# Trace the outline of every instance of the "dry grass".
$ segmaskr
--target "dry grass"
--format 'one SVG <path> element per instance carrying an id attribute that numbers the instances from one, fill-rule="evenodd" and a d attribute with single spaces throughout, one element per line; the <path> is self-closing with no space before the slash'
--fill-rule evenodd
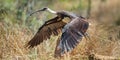
<path id="1" fill-rule="evenodd" d="M 7 24 L 1 23 L 0 26 L 0 59 L 5 60 L 58 60 L 53 57 L 54 55 L 54 50 L 56 43 L 57 38 L 58 38 L 57 36 L 55 37 L 52 36 L 50 40 L 45 41 L 40 45 L 35 48 L 31 49 L 27 49 L 25 48 L 25 44 L 32 38 L 34 34 L 27 28 L 12 26 L 14 25 L 8 26 Z M 88 31 L 90 35 L 91 39 L 92 40 L 89 40 L 83 39 L 78 46 L 74 49 L 70 55 L 72 56 L 68 56 L 62 59 L 65 60 L 79 60 L 83 59 L 84 60 L 88 60 L 88 55 L 93 54 L 99 54 L 105 56 L 103 55 L 108 56 L 112 56 L 119 57 L 120 55 L 119 53 L 120 49 L 119 50 L 120 42 L 117 40 L 109 40 L 108 33 L 110 32 L 108 32 L 103 29 L 101 29 L 100 25 L 98 28 L 97 22 L 93 21 L 91 22 L 89 23 L 91 23 L 90 28 Z"/>

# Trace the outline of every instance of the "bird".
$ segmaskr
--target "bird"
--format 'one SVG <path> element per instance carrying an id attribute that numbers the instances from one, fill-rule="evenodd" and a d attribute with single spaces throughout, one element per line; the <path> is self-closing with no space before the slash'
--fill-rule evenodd
<path id="1" fill-rule="evenodd" d="M 83 38 L 83 37 L 87 37 L 88 36 L 87 31 L 89 27 L 89 23 L 85 18 L 81 16 L 77 16 L 76 14 L 72 13 L 71 13 L 67 11 L 61 10 L 63 11 L 57 11 L 59 12 L 49 9 L 51 8 L 46 7 L 41 9 L 40 9 L 30 14 L 30 16 L 35 13 L 38 12 L 43 11 L 47 11 L 56 15 L 57 16 L 53 18 L 46 21 L 38 30 L 32 39 L 29 41 L 28 42 L 26 46 L 29 48 L 32 48 L 40 44 L 45 40 L 50 39 L 50 37 L 51 35 L 56 36 L 57 36 L 61 33 L 62 33 L 60 37 L 58 38 L 56 46 L 54 55 L 55 57 L 59 57 L 68 52 L 72 51 L 80 42 Z M 69 18 L 70 21 L 68 22 L 64 22 L 64 20 L 63 22 L 64 18 Z"/>

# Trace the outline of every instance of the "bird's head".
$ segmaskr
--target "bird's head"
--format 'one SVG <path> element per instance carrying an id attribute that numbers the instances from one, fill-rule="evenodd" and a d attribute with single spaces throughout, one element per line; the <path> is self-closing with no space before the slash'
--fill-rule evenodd
<path id="1" fill-rule="evenodd" d="M 57 16 L 62 17 L 66 16 L 66 15 L 64 11 L 60 11 L 56 12 L 57 11 L 52 10 L 49 8 L 46 7 L 40 10 L 45 11 L 47 11 L 54 14 L 59 15 Z"/>
<path id="2" fill-rule="evenodd" d="M 30 16 L 35 13 L 45 11 L 47 11 L 54 14 L 57 14 L 57 12 L 50 9 L 46 7 L 43 8 L 31 13 Z"/>
<path id="3" fill-rule="evenodd" d="M 60 17 L 64 17 L 67 16 L 65 12 L 66 11 L 60 11 L 56 12 L 56 11 L 50 9 L 50 8 L 45 7 L 43 8 L 31 13 L 30 16 L 35 13 L 43 11 L 47 11 L 51 13 L 55 14 Z"/>
<path id="4" fill-rule="evenodd" d="M 52 10 L 49 8 L 43 8 L 43 11 L 45 9 L 47 11 L 54 14 L 57 14 L 57 12 L 53 10 Z"/>
<path id="5" fill-rule="evenodd" d="M 49 8 L 45 7 L 41 9 L 39 10 L 41 11 L 45 11 Z"/>

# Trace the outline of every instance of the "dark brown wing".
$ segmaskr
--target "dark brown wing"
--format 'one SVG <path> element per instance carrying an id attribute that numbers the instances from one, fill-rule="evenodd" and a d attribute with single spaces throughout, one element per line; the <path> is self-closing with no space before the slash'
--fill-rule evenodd
<path id="1" fill-rule="evenodd" d="M 66 25 L 66 23 L 61 20 L 64 18 L 59 18 L 58 16 L 54 18 L 49 20 L 46 22 L 44 22 L 46 23 L 42 25 L 39 29 L 35 36 L 28 42 L 27 47 L 30 48 L 34 48 L 32 47 L 36 46 L 42 42 L 43 42 L 43 40 L 49 39 L 51 35 L 58 35 L 58 32 L 59 34 L 61 30 L 64 25 Z"/>

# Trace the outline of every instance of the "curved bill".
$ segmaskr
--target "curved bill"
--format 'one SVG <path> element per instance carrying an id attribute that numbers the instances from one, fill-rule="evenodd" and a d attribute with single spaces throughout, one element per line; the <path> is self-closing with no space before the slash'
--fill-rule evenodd
<path id="1" fill-rule="evenodd" d="M 36 11 L 31 13 L 30 16 L 35 13 L 42 11 L 44 11 L 48 8 L 43 8 L 41 9 L 40 9 Z"/>
<path id="2" fill-rule="evenodd" d="M 27 21 L 28 17 L 35 13 L 43 11 L 47 11 L 54 14 L 57 14 L 57 12 L 52 10 L 49 8 L 45 8 L 47 7 L 40 9 L 29 14 L 26 18 Z"/>
<path id="3" fill-rule="evenodd" d="M 48 8 L 43 8 L 41 9 L 31 13 L 30 16 L 35 13 L 38 12 L 43 11 L 47 11 L 51 13 L 56 14 L 56 11 L 54 11 Z"/>

